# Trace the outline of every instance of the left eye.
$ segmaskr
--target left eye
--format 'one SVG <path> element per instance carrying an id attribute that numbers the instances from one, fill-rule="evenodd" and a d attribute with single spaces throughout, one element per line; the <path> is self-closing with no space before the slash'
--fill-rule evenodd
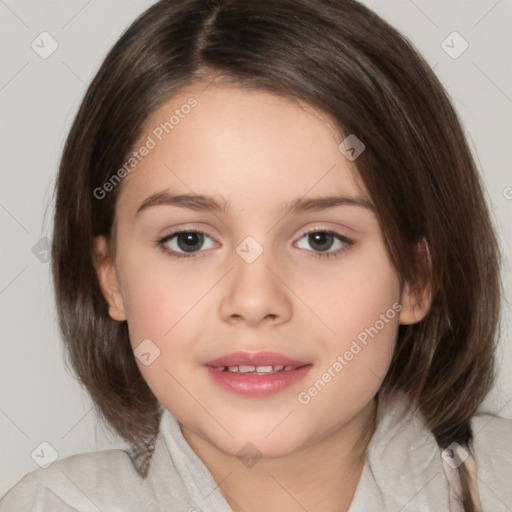
<path id="1" fill-rule="evenodd" d="M 317 231 L 312 231 L 304 234 L 300 240 L 306 240 L 314 252 L 323 253 L 329 252 L 332 253 L 336 253 L 350 245 L 351 241 L 342 235 L 331 231 L 323 231 L 319 230 Z M 308 249 L 308 247 L 303 247 L 299 244 L 300 242 L 296 245 L 300 248 Z"/>
<path id="2" fill-rule="evenodd" d="M 186 256 L 193 253 L 198 252 L 201 248 L 206 249 L 210 248 L 214 246 L 213 240 L 205 233 L 197 231 L 180 231 L 167 236 L 160 241 L 160 243 L 173 253 Z M 203 247 L 206 238 L 211 241 L 210 245 L 206 247 Z"/>

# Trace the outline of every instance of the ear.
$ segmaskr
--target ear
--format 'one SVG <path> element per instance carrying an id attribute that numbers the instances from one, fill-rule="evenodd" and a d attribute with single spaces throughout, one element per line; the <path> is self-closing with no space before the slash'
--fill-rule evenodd
<path id="1" fill-rule="evenodd" d="M 401 300 L 402 308 L 399 315 L 399 323 L 404 325 L 417 323 L 425 317 L 430 309 L 432 302 L 433 293 L 431 283 L 424 284 L 421 290 L 413 290 L 409 283 L 405 283 L 402 292 Z M 425 239 L 418 244 L 418 257 L 425 259 L 429 267 L 431 267 L 431 260 L 428 245 Z"/>
<path id="2" fill-rule="evenodd" d="M 112 319 L 119 321 L 123 321 L 127 319 L 115 265 L 109 253 L 107 240 L 105 236 L 98 236 L 94 239 L 93 260 L 98 280 L 104 296 L 109 306 L 109 314 Z"/>

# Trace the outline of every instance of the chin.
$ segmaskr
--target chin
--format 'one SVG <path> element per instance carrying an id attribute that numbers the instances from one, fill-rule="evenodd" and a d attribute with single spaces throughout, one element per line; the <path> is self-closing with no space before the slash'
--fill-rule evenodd
<path id="1" fill-rule="evenodd" d="M 236 424 L 226 425 L 227 430 L 232 434 L 233 438 L 223 435 L 211 437 L 205 432 L 207 441 L 217 446 L 218 449 L 230 455 L 240 457 L 253 457 L 269 459 L 283 457 L 289 455 L 301 447 L 307 441 L 306 436 L 301 436 L 292 424 L 286 428 L 282 425 L 276 428 L 279 422 L 270 422 L 257 426 L 248 422 L 241 422 Z M 293 436 L 290 435 L 290 430 L 293 430 Z"/>

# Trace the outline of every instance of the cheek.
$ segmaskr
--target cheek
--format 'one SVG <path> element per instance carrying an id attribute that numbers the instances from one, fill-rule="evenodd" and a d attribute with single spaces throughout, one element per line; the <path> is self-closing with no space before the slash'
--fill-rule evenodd
<path id="1" fill-rule="evenodd" d="M 378 326 L 386 335 L 391 330 L 387 322 L 384 329 L 380 320 L 382 315 L 389 311 L 392 323 L 397 324 L 398 318 L 392 305 L 400 301 L 400 283 L 397 275 L 382 247 L 377 245 L 371 250 L 359 251 L 339 260 L 335 263 L 316 268 L 313 280 L 306 275 L 301 281 L 301 286 L 296 288 L 303 297 L 304 301 L 322 322 L 324 326 L 317 322 L 325 339 L 343 348 L 347 341 L 353 339 L 361 332 L 378 322 Z"/>
<path id="2" fill-rule="evenodd" d="M 185 383 L 194 370 L 193 348 L 198 321 L 198 315 L 204 314 L 204 308 L 201 299 L 211 286 L 201 272 L 180 271 L 175 262 L 168 261 L 166 257 L 150 255 L 146 252 L 134 252 L 119 265 L 125 277 L 123 286 L 130 342 L 135 352 L 136 361 L 144 378 L 159 400 L 169 408 L 180 407 L 189 403 L 190 398 L 179 383 Z M 137 355 L 150 354 L 149 361 Z M 147 264 L 142 266 L 141 262 L 146 260 Z"/>
<path id="3" fill-rule="evenodd" d="M 362 396 L 369 398 L 375 394 L 386 374 L 393 354 L 398 326 L 398 320 L 400 308 L 400 283 L 396 272 L 389 261 L 383 248 L 375 247 L 375 250 L 360 252 L 351 257 L 341 261 L 335 272 L 326 266 L 325 275 L 317 274 L 316 287 L 304 283 L 304 287 L 309 286 L 312 307 L 325 325 L 318 323 L 321 334 L 318 338 L 318 344 L 323 346 L 323 357 L 310 381 L 310 385 L 318 382 L 316 389 L 312 389 L 312 395 L 322 394 L 322 398 L 316 399 L 318 405 L 326 402 L 342 405 L 353 399 L 359 402 Z"/>
<path id="4" fill-rule="evenodd" d="M 198 301 L 208 290 L 208 283 L 200 272 L 179 271 L 184 267 L 178 267 L 175 262 L 168 261 L 165 256 L 152 254 L 152 258 L 142 255 L 133 254 L 131 258 L 126 258 L 124 262 L 123 275 L 128 277 L 123 283 L 126 313 L 130 330 L 132 345 L 136 345 L 141 339 L 148 338 L 158 340 L 164 340 L 171 336 L 175 328 L 197 305 Z M 140 261 L 147 261 L 144 266 Z"/>

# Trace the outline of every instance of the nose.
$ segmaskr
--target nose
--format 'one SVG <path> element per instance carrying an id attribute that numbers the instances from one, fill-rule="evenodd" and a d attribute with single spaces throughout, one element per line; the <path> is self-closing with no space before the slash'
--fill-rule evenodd
<path id="1" fill-rule="evenodd" d="M 246 324 L 251 327 L 256 327 L 261 324 L 277 325 L 288 321 L 292 315 L 291 291 L 286 284 L 287 276 L 281 276 L 279 271 L 267 258 L 265 252 L 255 261 L 248 263 L 235 254 L 234 269 L 229 274 L 224 290 L 220 305 L 220 314 L 223 320 L 232 324 Z"/>

